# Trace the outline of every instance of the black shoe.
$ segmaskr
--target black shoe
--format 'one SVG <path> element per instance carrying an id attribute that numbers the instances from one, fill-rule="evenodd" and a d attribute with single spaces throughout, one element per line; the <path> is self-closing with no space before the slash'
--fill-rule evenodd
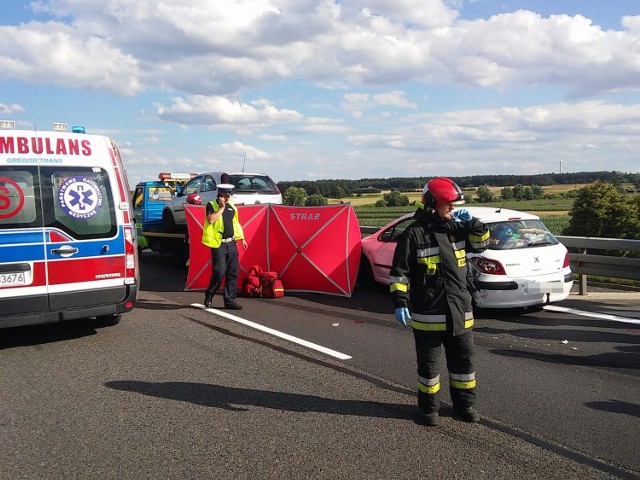
<path id="1" fill-rule="evenodd" d="M 479 422 L 481 417 L 477 410 L 473 407 L 465 407 L 467 408 L 455 409 L 455 411 L 460 418 L 466 422 L 475 423 Z"/>
<path id="2" fill-rule="evenodd" d="M 234 310 L 242 310 L 242 306 L 236 303 L 231 303 L 229 304 L 225 304 L 225 309 Z"/>
<path id="3" fill-rule="evenodd" d="M 210 296 L 205 296 L 204 302 L 204 306 L 207 308 L 211 308 L 212 302 L 212 297 Z"/>
<path id="4" fill-rule="evenodd" d="M 424 425 L 429 426 L 437 426 L 439 421 L 439 416 L 438 412 L 435 412 L 431 413 L 424 413 L 422 417 L 423 423 Z"/>

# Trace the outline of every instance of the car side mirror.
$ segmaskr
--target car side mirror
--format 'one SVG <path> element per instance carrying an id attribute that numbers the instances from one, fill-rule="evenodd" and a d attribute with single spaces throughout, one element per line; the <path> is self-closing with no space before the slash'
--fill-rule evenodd
<path id="1" fill-rule="evenodd" d="M 186 203 L 196 205 L 200 205 L 202 204 L 202 200 L 199 194 L 194 193 L 189 195 L 186 199 Z"/>
<path id="2" fill-rule="evenodd" d="M 380 237 L 380 240 L 384 242 L 388 242 L 392 240 L 392 230 L 387 230 L 383 232 Z"/>

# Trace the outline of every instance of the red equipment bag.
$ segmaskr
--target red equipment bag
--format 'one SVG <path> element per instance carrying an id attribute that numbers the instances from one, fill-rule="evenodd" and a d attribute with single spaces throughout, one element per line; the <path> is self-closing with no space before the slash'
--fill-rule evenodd
<path id="1" fill-rule="evenodd" d="M 262 294 L 263 298 L 279 298 L 284 296 L 284 288 L 281 280 L 277 278 L 277 273 L 276 276 L 265 275 L 267 274 L 276 273 L 274 272 L 265 272 L 262 277 Z"/>
<path id="2" fill-rule="evenodd" d="M 264 272 L 259 265 L 255 265 L 249 269 L 247 276 L 243 281 L 243 296 L 248 297 L 277 298 L 284 296 L 284 288 L 282 282 L 278 278 L 277 272 Z"/>
<path id="3" fill-rule="evenodd" d="M 247 277 L 243 281 L 243 296 L 248 297 L 262 297 L 262 282 L 261 277 L 262 273 L 262 269 L 259 265 L 255 265 L 249 269 Z"/>

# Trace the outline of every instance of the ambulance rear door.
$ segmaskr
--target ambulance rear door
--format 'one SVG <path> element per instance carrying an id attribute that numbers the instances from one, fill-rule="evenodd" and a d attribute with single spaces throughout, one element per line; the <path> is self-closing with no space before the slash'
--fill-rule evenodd
<path id="1" fill-rule="evenodd" d="M 123 302 L 127 296 L 128 290 L 125 284 L 126 270 L 124 228 L 117 220 L 118 216 L 117 208 L 120 202 L 115 199 L 109 172 L 100 165 L 90 166 L 63 166 L 41 167 L 43 207 L 50 309 L 59 312 L 64 319 L 69 318 L 64 312 L 72 310 L 78 313 L 85 307 L 87 316 L 93 313 L 100 316 L 100 305 L 111 305 Z"/>
<path id="2" fill-rule="evenodd" d="M 36 314 L 49 311 L 46 267 L 45 236 L 41 203 L 38 165 L 15 165 L 4 163 L 0 167 L 0 317 L 14 318 L 27 314 Z M 20 325 L 18 321 L 10 323 L 0 320 L 0 326 L 9 326 Z"/>

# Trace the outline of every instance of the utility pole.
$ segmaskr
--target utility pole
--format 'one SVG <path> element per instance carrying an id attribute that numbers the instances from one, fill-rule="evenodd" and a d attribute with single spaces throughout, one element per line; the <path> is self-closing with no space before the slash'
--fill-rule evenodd
<path id="1" fill-rule="evenodd" d="M 560 169 L 559 173 L 562 174 L 562 161 L 560 161 L 559 164 L 559 169 Z"/>

